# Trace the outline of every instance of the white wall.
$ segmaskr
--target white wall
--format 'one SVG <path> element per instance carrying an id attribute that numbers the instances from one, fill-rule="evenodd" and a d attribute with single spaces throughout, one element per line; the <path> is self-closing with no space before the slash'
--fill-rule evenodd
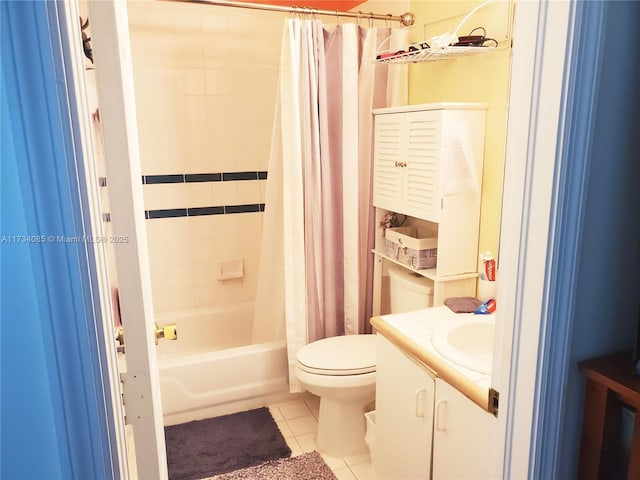
<path id="1" fill-rule="evenodd" d="M 284 14 L 193 4 L 137 0 L 128 2 L 143 175 L 162 175 L 267 171 L 267 167 L 277 80 L 280 39 Z M 170 218 L 155 218 L 146 220 L 152 276 L 155 313 L 190 308 L 227 304 L 254 299 L 263 213 L 237 213 L 231 214 Z M 145 210 L 153 210 L 255 204 L 264 203 L 264 180 L 160 184 L 144 185 Z M 245 279 L 223 283 L 217 282 L 218 262 L 243 258 L 245 266 Z"/>
<path id="2" fill-rule="evenodd" d="M 283 22 L 290 15 L 285 13 L 153 0 L 129 0 L 128 6 L 143 176 L 235 172 L 267 172 L 277 83 L 280 44 Z M 170 218 L 154 218 L 146 220 L 152 276 L 155 313 L 235 303 L 254 299 L 262 228 L 262 213 L 247 213 Z M 255 204 L 264 203 L 265 179 L 222 182 L 182 183 L 144 185 L 145 210 L 155 210 Z M 236 259 L 244 259 L 245 275 L 243 281 L 217 282 L 218 262 Z M 399 15 L 408 10 L 408 2 L 376 1 L 364 2 L 357 10 Z M 335 23 L 335 18 L 319 17 L 327 23 Z M 361 26 L 368 26 L 368 21 L 360 20 Z"/>

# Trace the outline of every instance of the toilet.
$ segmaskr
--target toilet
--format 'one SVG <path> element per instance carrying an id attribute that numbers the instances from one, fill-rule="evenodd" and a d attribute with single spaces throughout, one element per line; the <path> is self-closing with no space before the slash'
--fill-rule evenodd
<path id="1" fill-rule="evenodd" d="M 391 313 L 400 313 L 422 309 L 433 305 L 433 281 L 414 272 L 398 266 L 392 265 L 388 267 L 390 287 L 390 309 Z"/>
<path id="2" fill-rule="evenodd" d="M 297 352 L 296 376 L 304 388 L 320 398 L 320 408 L 316 444 L 318 451 L 335 456 L 357 455 L 366 452 L 367 448 L 364 442 L 365 428 L 364 414 L 366 407 L 374 401 L 375 395 L 376 360 L 376 339 L 374 334 L 363 334 L 359 335 L 346 335 L 327 338 L 310 343 Z"/>
<path id="3" fill-rule="evenodd" d="M 334 456 L 345 456 L 358 455 L 369 451 L 365 441 L 366 426 L 364 412 L 375 400 L 376 359 L 376 339 L 374 334 L 361 334 L 330 337 L 313 342 L 298 350 L 296 357 L 296 377 L 304 388 L 320 398 L 320 407 L 316 445 L 319 452 Z M 433 292 L 432 284 L 423 277 L 417 277 L 407 270 L 399 267 L 389 268 L 392 313 L 425 308 L 432 304 Z"/>

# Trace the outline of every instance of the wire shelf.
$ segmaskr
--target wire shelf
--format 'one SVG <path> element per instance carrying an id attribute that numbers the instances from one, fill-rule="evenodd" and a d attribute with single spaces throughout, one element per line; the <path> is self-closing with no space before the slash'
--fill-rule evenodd
<path id="1" fill-rule="evenodd" d="M 470 56 L 497 50 L 501 48 L 495 47 L 474 47 L 450 46 L 437 49 L 426 48 L 408 52 L 396 54 L 392 54 L 384 58 L 376 58 L 376 63 L 399 63 L 401 64 L 443 60 L 465 56 Z M 380 56 L 385 56 L 383 52 Z"/>
<path id="2" fill-rule="evenodd" d="M 382 42 L 373 61 L 377 63 L 400 64 L 416 63 L 451 59 L 466 56 L 476 55 L 509 48 L 510 38 L 508 31 L 506 41 L 502 39 L 487 38 L 482 26 L 474 28 L 469 34 L 466 41 L 459 42 L 458 33 L 464 24 L 479 10 L 492 3 L 496 3 L 502 0 L 486 0 L 465 15 L 463 19 L 458 23 L 452 34 L 448 32 L 420 41 L 415 41 L 407 47 L 396 51 L 387 46 L 387 51 L 380 52 L 381 47 L 391 40 L 395 33 L 393 33 Z M 475 31 L 482 29 L 483 34 L 473 37 Z M 495 45 L 485 44 L 485 42 L 494 42 Z M 425 29 L 427 24 L 423 25 Z"/>

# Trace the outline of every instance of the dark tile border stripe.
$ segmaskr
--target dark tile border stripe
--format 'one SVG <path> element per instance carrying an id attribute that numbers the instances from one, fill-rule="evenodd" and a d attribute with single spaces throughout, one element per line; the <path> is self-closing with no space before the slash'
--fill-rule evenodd
<path id="1" fill-rule="evenodd" d="M 258 180 L 258 171 L 252 172 L 227 172 L 222 174 L 223 181 L 235 181 L 254 180 Z"/>
<path id="2" fill-rule="evenodd" d="M 184 174 L 173 174 L 171 175 L 151 175 L 143 176 L 143 184 L 161 184 L 180 183 L 184 183 Z"/>
<path id="3" fill-rule="evenodd" d="M 186 183 L 207 182 L 218 182 L 222 181 L 222 173 L 205 173 L 201 174 L 185 174 L 185 179 Z"/>
<path id="4" fill-rule="evenodd" d="M 240 205 L 224 206 L 225 214 L 243 213 L 256 212 L 260 212 L 260 204 L 248 204 L 244 205 Z"/>
<path id="5" fill-rule="evenodd" d="M 232 172 L 210 173 L 188 174 L 147 175 L 142 176 L 142 184 L 164 184 L 187 183 L 209 182 L 232 181 L 259 180 L 266 180 L 268 175 L 268 171 L 252 171 L 248 172 Z"/>
<path id="6" fill-rule="evenodd" d="M 145 210 L 145 219 L 171 218 L 180 217 L 229 214 L 245 213 L 264 212 L 265 206 L 264 202 L 259 204 L 234 205 L 228 206 L 218 206 L 174 209 L 154 210 Z"/>
<path id="7" fill-rule="evenodd" d="M 221 206 L 214 206 L 210 207 L 187 208 L 187 215 L 190 216 L 213 215 L 219 215 L 225 213 L 225 207 Z"/>
<path id="8" fill-rule="evenodd" d="M 187 208 L 181 208 L 179 209 L 151 210 L 147 211 L 149 219 L 162 218 L 167 218 L 180 217 L 187 216 Z"/>

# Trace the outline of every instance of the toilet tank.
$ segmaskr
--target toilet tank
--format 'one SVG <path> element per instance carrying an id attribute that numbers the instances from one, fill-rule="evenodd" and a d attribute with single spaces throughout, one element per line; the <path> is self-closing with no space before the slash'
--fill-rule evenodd
<path id="1" fill-rule="evenodd" d="M 417 310 L 429 307 L 433 305 L 433 281 L 407 269 L 393 265 L 390 265 L 388 270 L 390 279 L 390 305 L 391 313 L 399 313 Z"/>

